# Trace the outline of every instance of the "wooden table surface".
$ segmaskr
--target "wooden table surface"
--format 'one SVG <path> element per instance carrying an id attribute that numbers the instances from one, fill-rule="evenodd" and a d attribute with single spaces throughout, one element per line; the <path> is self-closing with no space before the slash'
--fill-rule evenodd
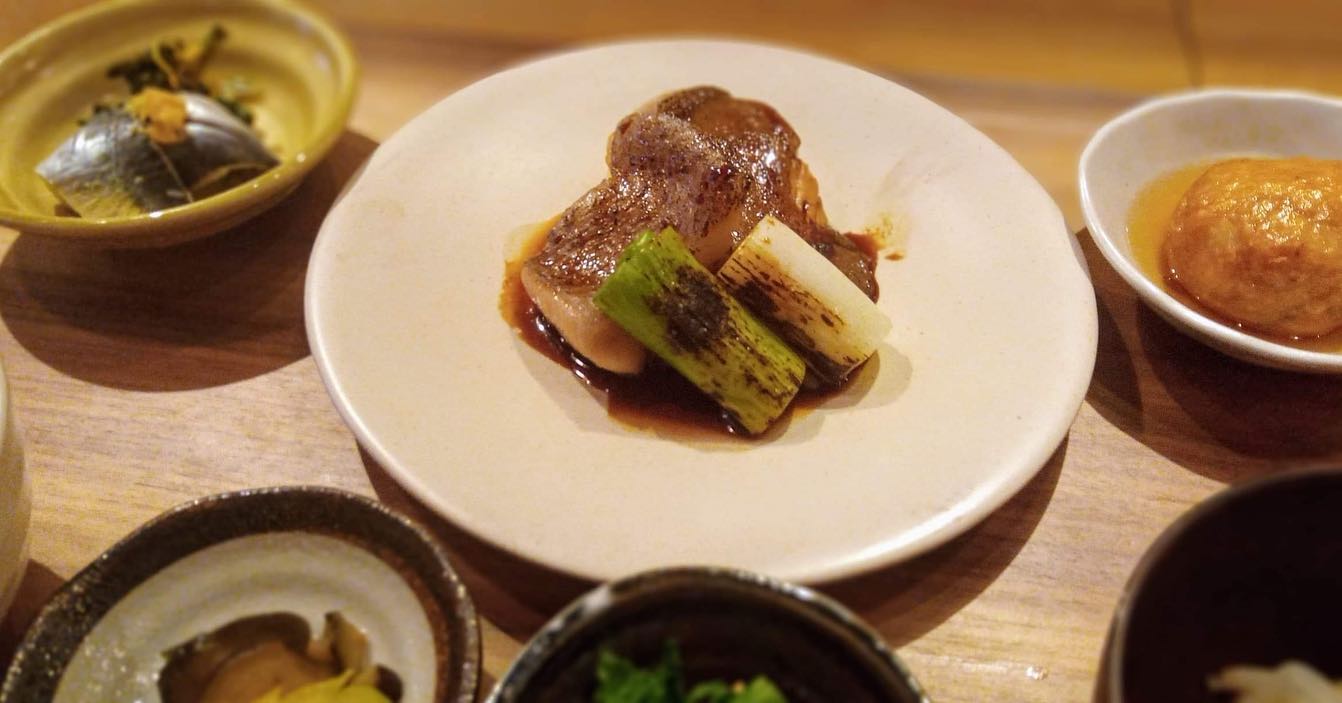
<path id="1" fill-rule="evenodd" d="M 162 251 L 96 252 L 0 229 L 0 345 L 26 447 L 34 494 L 30 564 L 16 606 L 0 625 L 0 666 L 49 593 L 129 530 L 175 504 L 206 494 L 262 485 L 322 484 L 378 497 L 425 520 L 447 542 L 483 616 L 485 692 L 533 631 L 559 607 L 589 587 L 501 553 L 425 513 L 362 453 L 329 401 L 310 355 L 303 325 L 303 282 L 312 243 L 327 207 L 364 158 L 401 124 L 456 88 L 547 48 L 547 42 L 398 31 L 349 25 L 364 67 L 360 103 L 344 139 L 290 200 L 253 223 L 207 240 Z M 1069 436 L 1034 479 L 1008 503 L 958 540 L 907 563 L 822 587 L 871 622 L 900 653 L 937 702 L 1091 700 L 1111 612 L 1134 563 L 1171 519 L 1224 485 L 1295 466 L 1337 462 L 1342 456 L 1342 380 L 1262 370 L 1231 360 L 1181 336 L 1140 303 L 1093 248 L 1080 220 L 1075 174 L 1077 156 L 1093 129 L 1152 90 L 1189 81 L 1177 56 L 1171 73 L 1086 84 L 1083 80 L 1013 81 L 984 72 L 889 71 L 893 77 L 966 118 L 1010 151 L 1053 194 L 1084 251 L 1098 295 L 1099 347 L 1095 375 Z M 1148 53 L 1143 70 L 1156 71 L 1163 58 Z M 1315 65 L 1292 54 L 1300 72 Z"/>

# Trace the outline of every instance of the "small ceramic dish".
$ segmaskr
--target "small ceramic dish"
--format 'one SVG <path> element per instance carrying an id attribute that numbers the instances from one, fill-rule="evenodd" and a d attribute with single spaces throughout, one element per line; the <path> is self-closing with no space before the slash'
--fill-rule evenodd
<path id="1" fill-rule="evenodd" d="M 1305 156 L 1342 159 L 1342 100 L 1300 92 L 1220 89 L 1177 94 L 1147 102 L 1113 119 L 1097 132 L 1082 153 L 1079 169 L 1079 187 L 1086 224 L 1096 245 L 1114 269 L 1155 312 L 1192 337 L 1228 355 L 1252 363 L 1281 369 L 1321 373 L 1342 373 L 1342 351 L 1335 353 L 1302 349 L 1264 339 L 1223 324 L 1183 304 L 1139 268 L 1128 237 L 1129 213 L 1138 194 L 1153 181 L 1184 166 L 1239 156 Z"/>
<path id="2" fill-rule="evenodd" d="M 491 693 L 488 703 L 521 703 L 535 701 L 586 701 L 592 698 L 598 652 L 605 647 L 643 667 L 652 666 L 669 640 L 678 644 L 687 684 L 716 679 L 734 682 L 767 675 L 790 701 L 843 701 L 847 703 L 926 703 L 927 699 L 911 674 L 874 632 L 839 604 L 808 589 L 740 571 L 709 568 L 680 568 L 647 572 L 598 587 L 566 608 L 538 632 Z"/>
<path id="3" fill-rule="evenodd" d="M 171 510 L 132 533 L 65 584 L 45 607 L 22 642 L 0 692 L 0 703 L 159 700 L 158 678 L 166 663 L 165 652 L 222 626 L 255 615 L 289 613 L 305 619 L 315 635 L 328 612 L 338 612 L 366 634 L 372 660 L 392 670 L 401 680 L 404 702 L 469 703 L 475 699 L 480 663 L 480 640 L 474 607 L 441 547 L 423 529 L 372 500 L 326 488 L 290 487 L 250 490 L 204 498 Z"/>
<path id="4" fill-rule="evenodd" d="M 1235 486 L 1201 503 L 1169 526 L 1142 557 L 1121 598 L 1112 625 L 1106 665 L 1109 703 L 1137 703 L 1149 701 L 1217 702 L 1227 700 L 1210 692 L 1207 677 L 1235 664 L 1275 667 L 1289 659 L 1306 662 L 1332 679 L 1342 679 L 1342 610 L 1337 599 L 1342 590 L 1342 533 L 1337 528 L 1342 506 L 1342 470 L 1294 471 Z"/>
<path id="5" fill-rule="evenodd" d="M 339 139 L 353 104 L 358 69 L 352 50 L 340 32 L 317 14 L 287 0 L 240 0 L 224 3 L 193 3 L 164 0 L 110 0 L 62 17 L 0 52 L 0 138 L 6 146 L 0 153 L 0 226 L 102 246 L 140 247 L 160 246 L 206 236 L 255 217 L 288 195 Z M 240 186 L 186 205 L 130 217 L 87 219 L 56 214 L 59 201 L 33 169 L 76 129 L 76 121 L 87 114 L 96 101 L 121 87 L 105 75 L 109 66 L 143 52 L 153 41 L 166 37 L 196 38 L 217 23 L 229 33 L 205 71 L 206 80 L 242 76 L 260 92 L 252 107 L 261 139 L 281 160 L 279 165 Z"/>

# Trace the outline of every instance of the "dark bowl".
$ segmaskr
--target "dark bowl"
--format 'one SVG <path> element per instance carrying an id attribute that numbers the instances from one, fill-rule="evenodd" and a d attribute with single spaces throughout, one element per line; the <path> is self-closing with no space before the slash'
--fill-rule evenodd
<path id="1" fill-rule="evenodd" d="M 326 488 L 286 487 L 248 490 L 199 499 L 166 512 L 125 537 L 68 582 L 49 601 L 27 633 L 0 688 L 0 703 L 43 703 L 52 700 L 59 686 L 65 699 L 107 700 L 146 695 L 163 665 L 161 652 L 201 633 L 201 622 L 211 629 L 238 618 L 275 611 L 302 614 L 310 621 L 331 610 L 343 612 L 368 633 L 374 660 L 384 664 L 391 655 L 423 664 L 396 672 L 418 694 L 412 703 L 474 703 L 479 676 L 480 638 L 474 606 L 441 547 L 426 530 L 366 497 Z M 79 692 L 87 689 L 110 691 L 100 695 Z"/>
<path id="2" fill-rule="evenodd" d="M 1119 603 L 1111 630 L 1107 662 L 1109 703 L 1220 702 L 1229 699 L 1209 692 L 1207 678 L 1230 665 L 1248 664 L 1275 667 L 1287 659 L 1305 661 L 1332 679 L 1342 678 L 1342 470 L 1293 471 L 1229 488 L 1190 510 L 1167 529 L 1141 559 Z"/>
<path id="3" fill-rule="evenodd" d="M 488 703 L 585 703 L 591 700 L 598 651 L 605 646 L 644 667 L 655 663 L 668 639 L 678 643 L 689 684 L 709 679 L 748 680 L 762 673 L 772 679 L 792 703 L 926 703 L 927 699 L 910 673 L 873 631 L 837 603 L 808 589 L 740 571 L 706 568 L 683 568 L 649 572 L 601 586 L 576 601 L 541 629 L 495 687 Z"/>

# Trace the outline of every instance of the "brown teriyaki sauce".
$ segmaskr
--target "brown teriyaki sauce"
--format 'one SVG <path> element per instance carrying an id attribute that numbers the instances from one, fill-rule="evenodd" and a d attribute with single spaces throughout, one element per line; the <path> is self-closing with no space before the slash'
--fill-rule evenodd
<path id="1" fill-rule="evenodd" d="M 537 224 L 506 263 L 499 305 L 501 315 L 527 345 L 570 371 L 592 390 L 604 395 L 609 416 L 625 425 L 688 439 L 721 437 L 724 433 L 747 439 L 753 438 L 735 423 L 727 413 L 689 381 L 651 353 L 643 371 L 631 376 L 611 373 L 596 366 L 572 349 L 531 300 L 521 282 L 521 270 L 524 263 L 541 249 L 557 218 Z M 854 371 L 838 388 L 810 389 L 804 385 L 785 413 L 773 425 L 778 426 L 786 423 L 789 413 L 805 413 L 844 391 L 858 373 Z M 872 235 L 848 233 L 849 238 L 875 262 L 878 243 Z"/>

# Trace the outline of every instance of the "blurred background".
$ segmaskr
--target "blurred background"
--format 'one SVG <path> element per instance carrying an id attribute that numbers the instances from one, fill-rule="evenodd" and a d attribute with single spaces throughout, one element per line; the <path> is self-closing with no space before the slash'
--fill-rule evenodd
<path id="1" fill-rule="evenodd" d="M 372 43 L 385 36 L 507 45 L 515 49 L 546 49 L 574 43 L 653 34 L 706 34 L 750 37 L 805 47 L 888 73 L 933 77 L 943 76 L 1147 92 L 1165 90 L 1202 82 L 1277 85 L 1337 91 L 1342 84 L 1342 39 L 1337 30 L 1342 4 L 1334 0 L 836 0 L 803 3 L 797 0 L 683 0 L 673 3 L 643 3 L 608 0 L 312 0 L 354 35 L 356 43 Z M 8 44 L 48 19 L 90 2 L 86 0 L 0 0 L 0 44 Z"/>
<path id="2" fill-rule="evenodd" d="M 688 35 L 740 37 L 800 47 L 853 63 L 896 80 L 952 110 L 1008 149 L 1053 194 L 1073 232 L 1082 226 L 1075 183 L 1076 160 L 1087 139 L 1102 122 L 1152 94 L 1205 85 L 1279 86 L 1342 93 L 1342 2 L 1331 0 L 831 0 L 681 0 L 675 3 L 638 3 L 610 0 L 310 0 L 348 31 L 363 67 L 360 95 L 349 128 L 380 142 L 412 117 L 457 89 L 500 69 L 568 46 L 644 36 Z M 42 23 L 93 0 L 0 0 L 0 45 L 10 43 Z"/>

